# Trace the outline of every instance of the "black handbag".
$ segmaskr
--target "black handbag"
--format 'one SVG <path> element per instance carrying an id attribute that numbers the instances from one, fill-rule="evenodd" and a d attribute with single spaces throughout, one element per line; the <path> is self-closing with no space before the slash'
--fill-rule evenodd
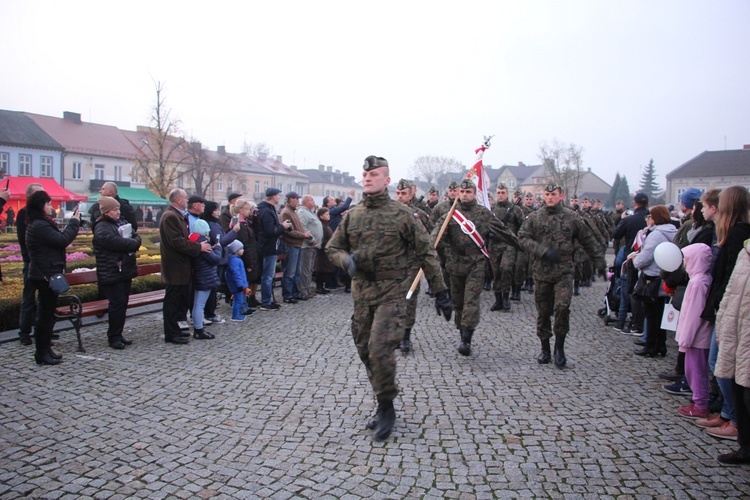
<path id="1" fill-rule="evenodd" d="M 661 288 L 661 277 L 650 277 L 642 273 L 639 276 L 632 294 L 642 302 L 651 304 L 656 302 L 659 297 L 659 292 Z"/>
<path id="2" fill-rule="evenodd" d="M 52 291 L 55 295 L 59 295 L 69 290 L 70 286 L 65 277 L 63 273 L 57 273 L 48 279 L 49 286 Z"/>

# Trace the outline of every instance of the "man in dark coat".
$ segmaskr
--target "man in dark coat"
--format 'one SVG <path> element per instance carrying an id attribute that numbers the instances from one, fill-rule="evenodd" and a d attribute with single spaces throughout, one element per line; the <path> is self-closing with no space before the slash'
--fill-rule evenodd
<path id="1" fill-rule="evenodd" d="M 181 330 L 178 324 L 179 318 L 186 316 L 189 305 L 189 299 L 192 264 L 192 258 L 197 257 L 202 252 L 211 252 L 211 245 L 206 241 L 198 243 L 189 241 L 189 234 L 187 216 L 187 205 L 188 197 L 184 190 L 178 188 L 171 191 L 169 197 L 170 206 L 166 209 L 159 223 L 161 261 L 162 269 L 161 276 L 163 282 L 167 284 L 163 306 L 163 318 L 165 338 L 165 342 L 179 344 L 188 344 L 188 338 L 181 335 Z"/>
<path id="2" fill-rule="evenodd" d="M 219 224 L 225 233 L 229 233 L 231 227 L 231 221 L 232 217 L 231 212 L 232 205 L 234 205 L 237 199 L 242 196 L 238 193 L 232 193 L 228 195 L 228 204 L 224 206 L 220 213 L 219 220 Z"/>
<path id="3" fill-rule="evenodd" d="M 613 239 L 617 240 L 624 237 L 625 250 L 626 254 L 630 252 L 637 233 L 647 225 L 646 218 L 648 214 L 648 205 L 649 203 L 648 196 L 643 193 L 637 193 L 634 197 L 634 202 L 635 210 L 633 214 L 622 219 L 616 228 L 613 235 Z"/>
<path id="4" fill-rule="evenodd" d="M 350 207 L 353 197 L 355 194 L 355 190 L 351 189 L 348 197 L 344 200 L 343 204 L 337 206 L 335 198 L 331 196 L 324 197 L 323 206 L 324 207 L 329 209 L 330 219 L 329 226 L 334 233 L 340 223 L 344 214 Z"/>
<path id="5" fill-rule="evenodd" d="M 261 294 L 261 304 L 260 309 L 266 311 L 280 309 L 279 305 L 272 301 L 272 289 L 278 255 L 277 248 L 278 238 L 293 227 L 290 221 L 280 222 L 276 209 L 279 201 L 281 191 L 275 188 L 267 188 L 266 193 L 266 199 L 258 204 L 258 221 L 259 225 L 258 240 L 259 255 L 262 261 Z"/>
<path id="6" fill-rule="evenodd" d="M 118 196 L 118 186 L 113 182 L 105 182 L 100 189 L 100 195 L 114 198 L 120 205 L 121 213 L 121 218 L 132 225 L 133 232 L 137 232 L 138 224 L 134 209 L 130 204 L 128 200 L 122 199 Z M 89 210 L 92 231 L 97 221 L 102 214 L 98 203 L 95 203 Z"/>

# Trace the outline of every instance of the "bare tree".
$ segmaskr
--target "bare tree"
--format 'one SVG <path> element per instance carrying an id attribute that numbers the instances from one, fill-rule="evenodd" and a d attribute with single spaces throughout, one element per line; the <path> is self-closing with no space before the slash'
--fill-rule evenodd
<path id="1" fill-rule="evenodd" d="M 136 158 L 135 174 L 138 179 L 146 184 L 147 188 L 166 199 L 179 175 L 178 168 L 189 157 L 185 150 L 186 141 L 179 136 L 179 122 L 170 118 L 171 110 L 166 107 L 165 102 L 163 85 L 159 82 L 155 82 L 156 100 L 150 122 L 150 127 L 144 128 L 139 127 L 140 136 L 138 145 L 139 153 Z"/>
<path id="2" fill-rule="evenodd" d="M 188 177 L 192 180 L 194 188 L 193 193 L 206 197 L 208 192 L 212 190 L 212 186 L 221 178 L 228 176 L 236 177 L 234 159 L 229 155 L 218 152 L 209 151 L 203 148 L 200 142 L 193 140 L 187 143 L 186 149 L 188 157 L 188 161 L 183 163 L 183 168 L 179 174 Z"/>
<path id="3" fill-rule="evenodd" d="M 465 170 L 465 166 L 452 157 L 434 156 L 427 155 L 418 157 L 411 168 L 411 174 L 430 184 L 437 182 L 440 177 L 448 173 L 461 172 Z"/>
<path id="4" fill-rule="evenodd" d="M 540 158 L 546 167 L 546 171 L 551 181 L 562 187 L 568 199 L 572 194 L 576 194 L 579 186 L 581 174 L 583 148 L 572 143 L 570 144 L 561 143 L 555 140 L 550 145 L 546 141 L 540 144 L 538 157 Z"/>
<path id="5" fill-rule="evenodd" d="M 254 143 L 245 141 L 243 145 L 242 151 L 245 156 L 251 156 L 260 157 L 264 155 L 268 156 L 271 150 L 271 148 L 264 142 L 260 142 Z"/>

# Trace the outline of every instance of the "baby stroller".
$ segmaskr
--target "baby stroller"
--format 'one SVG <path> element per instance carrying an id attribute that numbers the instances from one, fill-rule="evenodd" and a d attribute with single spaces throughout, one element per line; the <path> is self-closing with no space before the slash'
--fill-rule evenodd
<path id="1" fill-rule="evenodd" d="M 604 307 L 598 310 L 598 316 L 603 319 L 604 325 L 607 326 L 611 322 L 617 321 L 617 315 L 619 310 L 621 281 L 616 275 L 616 274 L 611 266 L 608 273 L 608 284 L 604 299 Z"/>

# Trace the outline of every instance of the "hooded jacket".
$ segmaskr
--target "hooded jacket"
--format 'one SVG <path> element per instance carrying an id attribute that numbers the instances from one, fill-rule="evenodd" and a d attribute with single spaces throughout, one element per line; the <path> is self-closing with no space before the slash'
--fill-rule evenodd
<path id="1" fill-rule="evenodd" d="M 669 223 L 653 226 L 645 239 L 643 246 L 638 254 L 633 260 L 634 266 L 646 275 L 652 277 L 659 276 L 661 270 L 654 260 L 653 255 L 656 248 L 660 243 L 673 241 L 677 232 L 675 226 Z"/>
<path id="2" fill-rule="evenodd" d="M 685 269 L 688 275 L 689 279 L 682 303 L 676 334 L 677 343 L 682 351 L 688 348 L 709 349 L 712 332 L 712 324 L 700 318 L 711 286 L 712 278 L 710 274 L 711 262 L 711 250 L 709 246 L 701 243 L 687 245 L 682 250 L 684 257 Z"/>
<path id="3" fill-rule="evenodd" d="M 123 219 L 115 220 L 106 216 L 98 221 L 94 229 L 93 244 L 93 249 L 96 259 L 97 280 L 101 284 L 113 284 L 137 277 L 136 251 L 141 247 L 141 238 L 136 232 L 129 238 L 124 238 L 117 229 L 128 222 Z"/>
<path id="4" fill-rule="evenodd" d="M 193 288 L 196 290 L 210 290 L 218 288 L 220 281 L 217 271 L 217 267 L 221 260 L 222 256 L 222 249 L 220 245 L 214 245 L 211 252 L 201 252 L 197 257 L 193 257 L 192 263 L 193 269 Z M 208 240 L 205 236 L 192 232 L 189 236 L 189 241 L 197 243 L 201 243 Z"/>

